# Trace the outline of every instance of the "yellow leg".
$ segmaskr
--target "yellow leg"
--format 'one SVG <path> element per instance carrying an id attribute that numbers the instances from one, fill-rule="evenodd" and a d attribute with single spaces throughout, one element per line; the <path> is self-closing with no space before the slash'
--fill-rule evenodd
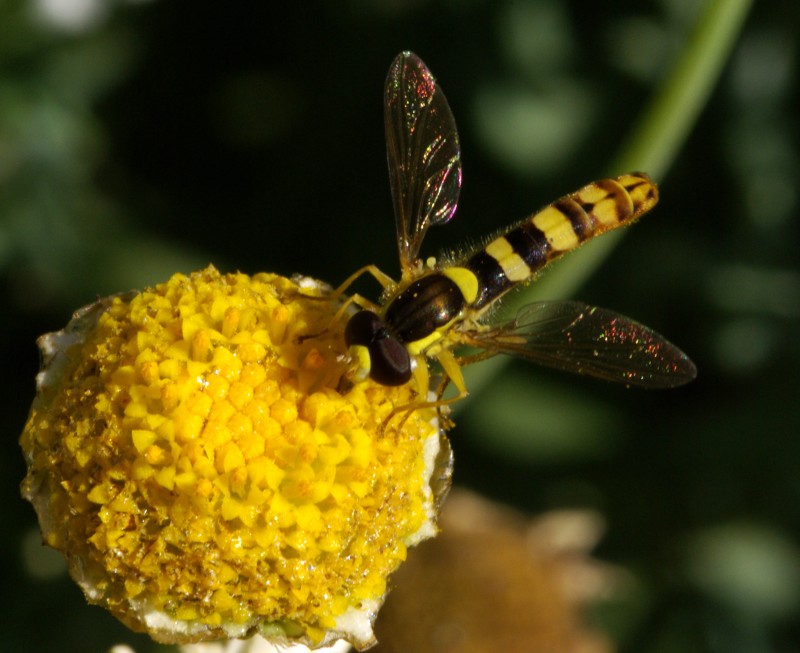
<path id="1" fill-rule="evenodd" d="M 345 281 L 332 292 L 330 299 L 335 301 L 349 287 L 361 276 L 368 274 L 372 275 L 382 286 L 384 290 L 388 287 L 395 285 L 396 282 L 390 277 L 381 271 L 377 266 L 371 265 L 367 265 L 349 276 Z M 352 294 L 337 311 L 331 321 L 331 325 L 336 325 L 343 317 L 351 305 L 355 304 L 360 307 L 372 310 L 376 313 L 380 311 L 380 306 L 358 294 Z"/>
<path id="2" fill-rule="evenodd" d="M 402 412 L 402 418 L 397 428 L 401 428 L 412 412 L 416 410 L 428 408 L 436 408 L 442 421 L 447 421 L 447 417 L 442 414 L 441 409 L 466 397 L 468 393 L 459 362 L 450 350 L 444 349 L 435 356 L 443 368 L 445 377 L 436 392 L 436 399 L 432 401 L 419 401 L 395 407 L 383 423 L 381 430 L 385 429 L 390 420 Z M 424 356 L 418 356 L 414 376 L 420 398 L 428 396 L 429 380 L 427 361 Z M 451 381 L 457 390 L 457 395 L 446 399 L 442 398 L 447 386 Z"/>
<path id="3" fill-rule="evenodd" d="M 442 394 L 448 382 L 452 382 L 458 392 L 457 396 L 447 403 L 452 403 L 467 396 L 468 392 L 461 368 L 461 364 L 451 351 L 447 349 L 443 349 L 436 356 L 444 371 L 446 377 L 444 385 L 441 389 Z M 441 402 L 441 394 L 437 397 Z"/>
<path id="4" fill-rule="evenodd" d="M 381 307 L 360 295 L 356 294 L 349 297 L 336 312 L 331 320 L 329 328 L 339 322 L 346 313 L 350 306 L 354 304 L 359 307 L 375 311 L 376 312 L 380 310 Z"/>
<path id="5" fill-rule="evenodd" d="M 415 363 L 413 371 L 413 376 L 417 391 L 418 396 L 426 398 L 429 393 L 429 387 L 430 379 L 427 359 L 423 356 L 418 356 L 414 358 Z"/>
<path id="6" fill-rule="evenodd" d="M 356 271 L 328 295 L 320 297 L 309 297 L 313 299 L 328 301 L 336 301 L 344 292 L 351 285 L 361 276 L 368 273 L 372 275 L 385 289 L 395 284 L 394 280 L 374 265 L 368 265 Z M 352 304 L 378 312 L 380 311 L 380 306 L 358 294 L 353 294 L 342 304 L 333 317 L 326 331 L 338 324 Z M 300 336 L 300 341 L 319 336 L 322 332 Z"/>
<path id="7" fill-rule="evenodd" d="M 332 300 L 337 298 L 360 277 L 366 274 L 370 274 L 380 283 L 384 290 L 396 284 L 394 280 L 383 272 L 375 265 L 368 265 L 361 268 L 352 274 L 339 286 L 335 289 L 331 295 Z"/>

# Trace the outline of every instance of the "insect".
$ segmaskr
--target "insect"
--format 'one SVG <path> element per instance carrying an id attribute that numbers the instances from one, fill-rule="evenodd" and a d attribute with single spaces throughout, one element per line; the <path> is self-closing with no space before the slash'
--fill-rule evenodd
<path id="1" fill-rule="evenodd" d="M 575 301 L 555 301 L 527 304 L 509 322 L 491 323 L 489 310 L 511 289 L 533 278 L 545 265 L 593 237 L 634 221 L 658 203 L 657 186 L 642 172 L 594 182 L 558 200 L 506 230 L 483 247 L 454 260 L 419 259 L 419 250 L 429 226 L 447 223 L 455 214 L 462 178 L 459 140 L 454 118 L 444 95 L 424 62 L 411 52 L 403 52 L 392 61 L 384 89 L 384 113 L 388 163 L 402 276 L 397 282 L 370 264 L 355 273 L 339 288 L 344 289 L 362 274 L 371 273 L 384 287 L 383 299 L 378 305 L 356 297 L 360 309 L 349 318 L 344 335 L 353 359 L 352 380 L 369 378 L 386 386 L 405 384 L 414 376 L 420 396 L 427 397 L 429 380 L 426 357 L 439 361 L 444 379 L 435 401 L 420 405 L 442 406 L 468 394 L 461 366 L 502 352 L 554 368 L 627 384 L 652 388 L 675 387 L 694 379 L 697 368 L 681 350 L 647 327 L 614 312 Z M 458 357 L 453 351 L 463 344 L 477 349 L 479 353 Z M 456 387 L 456 397 L 441 399 L 449 381 Z"/>

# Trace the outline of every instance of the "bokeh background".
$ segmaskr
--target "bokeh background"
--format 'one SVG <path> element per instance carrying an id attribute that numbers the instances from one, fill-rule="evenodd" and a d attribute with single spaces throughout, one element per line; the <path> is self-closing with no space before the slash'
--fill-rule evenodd
<path id="1" fill-rule="evenodd" d="M 413 49 L 430 65 L 446 92 L 460 128 L 465 185 L 455 222 L 429 234 L 425 254 L 470 243 L 595 178 L 624 171 L 613 167 L 696 30 L 709 2 L 612 0 L 588 11 L 584 3 L 543 0 L 352 0 L 346 2 L 248 3 L 82 0 L 7 0 L 0 5 L 0 291 L 2 298 L 2 443 L 0 481 L 3 525 L 2 643 L 7 651 L 101 651 L 125 641 L 141 652 L 167 650 L 128 632 L 103 610 L 87 605 L 58 556 L 41 548 L 33 511 L 17 493 L 25 468 L 17 443 L 34 391 L 37 335 L 63 327 L 73 310 L 105 294 L 152 284 L 212 263 L 223 270 L 300 272 L 337 283 L 362 264 L 375 263 L 393 275 L 398 267 L 384 153 L 381 95 L 388 64 L 399 50 Z M 589 615 L 625 653 L 800 651 L 800 281 L 798 217 L 798 43 L 800 4 L 761 0 L 752 7 L 702 111 L 678 149 L 658 173 L 663 198 L 657 210 L 632 228 L 579 289 L 571 281 L 589 247 L 548 271 L 539 294 L 572 296 L 626 313 L 662 332 L 691 355 L 700 372 L 692 385 L 666 393 L 630 390 L 514 363 L 475 381 L 476 393 L 460 408 L 453 436 L 457 483 L 533 515 L 556 508 L 590 508 L 605 516 L 608 530 L 595 555 L 629 571 L 627 588 Z"/>

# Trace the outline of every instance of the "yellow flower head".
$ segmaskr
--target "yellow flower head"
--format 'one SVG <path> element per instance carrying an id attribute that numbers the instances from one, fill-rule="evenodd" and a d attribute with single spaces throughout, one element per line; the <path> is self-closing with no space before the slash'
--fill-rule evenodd
<path id="1" fill-rule="evenodd" d="M 332 319 L 340 304 L 327 298 L 324 286 L 309 280 L 290 280 L 274 275 L 221 274 L 211 267 L 188 276 L 178 274 L 153 289 L 104 299 L 77 312 L 66 329 L 40 338 L 44 367 L 37 379 L 38 393 L 20 441 L 29 466 L 22 493 L 36 508 L 46 543 L 64 553 L 73 576 L 91 602 L 105 606 L 126 624 L 163 642 L 182 642 L 246 636 L 256 631 L 276 641 L 300 641 L 317 647 L 342 637 L 361 647 L 373 644 L 372 623 L 385 594 L 388 575 L 406 558 L 406 547 L 435 533 L 435 499 L 430 480 L 449 469 L 449 452 L 432 410 L 416 410 L 405 420 L 386 420 L 394 408 L 416 400 L 411 387 L 388 388 L 368 381 L 337 391 L 346 363 L 342 332 L 345 320 Z"/>

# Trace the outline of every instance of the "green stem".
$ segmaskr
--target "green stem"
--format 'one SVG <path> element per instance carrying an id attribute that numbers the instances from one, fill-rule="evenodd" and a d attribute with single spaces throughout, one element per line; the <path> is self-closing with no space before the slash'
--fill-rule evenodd
<path id="1" fill-rule="evenodd" d="M 621 172 L 636 169 L 646 170 L 654 179 L 661 180 L 676 157 L 709 97 L 737 39 L 753 0 L 711 0 L 701 14 L 696 27 L 674 67 L 633 131 L 626 145 L 616 159 L 612 168 Z"/>
<path id="2" fill-rule="evenodd" d="M 610 168 L 615 173 L 645 169 L 655 180 L 663 179 L 709 98 L 742 28 L 753 0 L 710 0 L 700 14 L 697 24 L 673 68 L 644 112 Z M 516 308 L 532 301 L 567 297 L 589 278 L 615 247 L 622 235 L 619 230 L 581 247 L 580 255 L 568 258 L 549 271 L 544 277 L 504 302 L 504 309 L 513 314 Z M 468 386 L 472 395 L 476 395 L 507 362 L 508 357 L 498 357 L 468 369 Z"/>

